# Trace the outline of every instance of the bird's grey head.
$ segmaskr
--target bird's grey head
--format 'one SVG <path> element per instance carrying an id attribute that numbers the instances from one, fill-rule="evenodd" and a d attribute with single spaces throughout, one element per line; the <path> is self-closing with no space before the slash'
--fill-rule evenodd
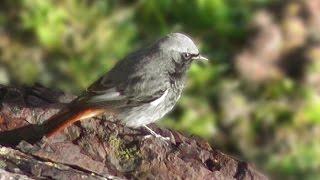
<path id="1" fill-rule="evenodd" d="M 197 47 L 194 43 L 188 36 L 181 33 L 171 33 L 162 38 L 154 44 L 158 47 L 158 49 L 168 58 L 165 58 L 168 62 L 173 67 L 176 72 L 180 72 L 182 73 L 186 71 L 190 66 L 191 63 L 195 60 L 207 60 L 207 59 L 200 55 L 199 51 Z"/>

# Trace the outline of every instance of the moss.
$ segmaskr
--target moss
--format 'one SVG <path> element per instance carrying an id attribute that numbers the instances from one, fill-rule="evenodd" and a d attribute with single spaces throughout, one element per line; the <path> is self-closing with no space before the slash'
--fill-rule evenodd
<path id="1" fill-rule="evenodd" d="M 0 155 L 5 155 L 9 153 L 9 150 L 5 147 L 1 147 L 0 150 Z"/>
<path id="2" fill-rule="evenodd" d="M 120 138 L 116 136 L 112 135 L 109 139 L 109 143 L 112 148 L 114 157 L 113 160 L 113 164 L 117 166 L 118 170 L 126 172 L 132 171 L 137 167 L 140 162 L 141 158 L 141 154 L 136 144 L 132 143 L 127 143 Z"/>
<path id="3" fill-rule="evenodd" d="M 11 108 L 12 113 L 15 115 L 19 114 L 20 113 L 22 108 L 17 106 L 15 106 Z"/>
<path id="4" fill-rule="evenodd" d="M 0 160 L 0 168 L 3 169 L 7 166 L 5 161 Z"/>

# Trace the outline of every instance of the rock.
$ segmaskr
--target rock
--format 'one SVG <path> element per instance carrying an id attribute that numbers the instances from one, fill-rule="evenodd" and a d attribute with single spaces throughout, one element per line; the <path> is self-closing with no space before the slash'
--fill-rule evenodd
<path id="1" fill-rule="evenodd" d="M 70 100 L 74 97 L 55 90 L 51 90 L 39 85 L 32 87 L 10 87 L 0 86 L 0 102 L 1 106 L 0 117 L 0 178 L 37 179 L 41 178 L 50 179 L 267 179 L 267 177 L 256 170 L 253 166 L 225 154 L 213 148 L 206 142 L 197 138 L 184 136 L 178 132 L 166 129 L 161 129 L 154 125 L 149 126 L 154 130 L 164 136 L 170 137 L 172 142 L 166 143 L 157 138 L 144 138 L 148 133 L 142 130 L 127 128 L 105 115 L 76 123 L 62 132 L 49 138 L 42 138 L 41 129 L 41 124 L 65 105 L 60 101 Z"/>

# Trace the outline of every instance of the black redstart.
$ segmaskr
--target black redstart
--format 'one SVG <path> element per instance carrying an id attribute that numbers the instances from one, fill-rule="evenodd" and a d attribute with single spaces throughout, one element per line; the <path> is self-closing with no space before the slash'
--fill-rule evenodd
<path id="1" fill-rule="evenodd" d="M 160 119 L 166 114 L 173 109 L 181 94 L 184 87 L 187 71 L 194 60 L 208 60 L 200 55 L 198 49 L 192 40 L 186 35 L 179 33 L 171 33 L 160 39 L 150 46 L 137 51 L 130 54 L 121 61 L 120 61 L 107 73 L 101 77 L 77 98 L 71 102 L 68 106 L 52 117 L 45 123 L 47 131 L 46 136 L 50 136 L 77 121 L 95 116 L 105 112 L 114 114 L 124 125 L 135 128 L 140 127 L 144 127 L 154 136 L 166 139 L 145 126 Z"/>

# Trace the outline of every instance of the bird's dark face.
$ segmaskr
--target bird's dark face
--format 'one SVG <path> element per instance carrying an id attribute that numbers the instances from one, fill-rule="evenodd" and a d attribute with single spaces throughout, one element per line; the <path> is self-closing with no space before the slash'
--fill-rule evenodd
<path id="1" fill-rule="evenodd" d="M 183 34 L 179 33 L 171 33 L 158 41 L 157 44 L 161 51 L 168 56 L 166 59 L 168 66 L 169 69 L 173 72 L 179 74 L 185 74 L 185 73 L 189 68 L 192 62 L 196 61 L 197 60 L 208 60 L 208 59 L 200 55 L 198 48 L 196 46 L 192 40 L 187 36 Z"/>

